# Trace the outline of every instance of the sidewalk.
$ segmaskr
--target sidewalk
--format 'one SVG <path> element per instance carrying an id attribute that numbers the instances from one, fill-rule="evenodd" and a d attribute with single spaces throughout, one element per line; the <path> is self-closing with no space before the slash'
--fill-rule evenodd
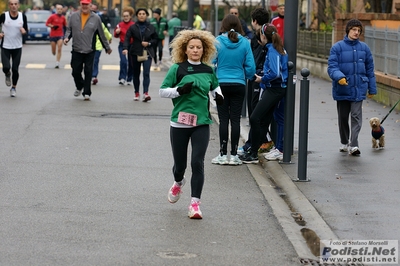
<path id="1" fill-rule="evenodd" d="M 376 150 L 371 148 L 371 129 L 368 122 L 370 118 L 375 116 L 382 118 L 391 109 L 370 100 L 363 101 L 363 125 L 359 138 L 361 157 L 355 157 L 339 152 L 340 145 L 337 122 L 336 104 L 331 95 L 331 82 L 310 76 L 310 84 L 307 173 L 308 182 L 291 182 L 291 180 L 298 180 L 297 175 L 298 166 L 297 161 L 300 86 L 301 74 L 297 73 L 298 81 L 296 88 L 296 107 L 294 137 L 294 154 L 290 164 L 264 161 L 263 166 L 266 171 L 285 194 L 295 211 L 301 213 L 306 223 L 305 227 L 313 229 L 321 239 L 329 239 L 332 234 L 336 235 L 338 239 L 400 239 L 400 230 L 396 223 L 400 218 L 400 214 L 396 211 L 400 203 L 399 188 L 400 182 L 396 173 L 399 169 L 396 158 L 400 147 L 400 117 L 398 113 L 392 112 L 383 125 L 386 131 L 386 146 L 384 150 Z M 247 119 L 242 119 L 242 136 L 246 137 L 248 132 Z M 316 221 L 316 215 L 320 216 L 327 223 L 328 229 L 321 220 Z M 308 199 L 308 203 L 302 200 L 302 196 Z M 309 202 L 315 210 L 310 209 Z"/>

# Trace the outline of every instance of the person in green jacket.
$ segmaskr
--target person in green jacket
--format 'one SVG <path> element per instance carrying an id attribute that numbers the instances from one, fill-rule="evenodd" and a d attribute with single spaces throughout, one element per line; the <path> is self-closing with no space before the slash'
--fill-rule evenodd
<path id="1" fill-rule="evenodd" d="M 216 74 L 210 64 L 216 53 L 215 38 L 209 31 L 184 30 L 179 32 L 172 44 L 172 60 L 173 64 L 164 78 L 159 91 L 160 97 L 172 99 L 173 107 L 170 120 L 170 139 L 174 164 L 172 169 L 174 182 L 168 193 L 168 201 L 175 204 L 179 199 L 186 181 L 185 174 L 188 163 L 188 146 L 191 142 L 191 159 L 190 164 L 192 172 L 190 181 L 191 191 L 191 200 L 188 213 L 190 219 L 202 219 L 202 213 L 199 206 L 205 178 L 204 173 L 204 160 L 210 137 L 210 125 L 212 121 L 210 113 L 210 92 L 217 105 L 223 104 L 223 97 Z"/>
<path id="2" fill-rule="evenodd" d="M 98 77 L 99 67 L 99 62 L 101 53 L 103 48 L 102 44 L 99 39 L 99 37 L 97 34 L 96 39 L 96 48 L 94 60 L 92 75 L 92 85 L 96 85 L 98 82 L 97 75 Z M 111 45 L 112 39 L 112 35 L 102 22 L 102 27 L 107 40 Z"/>
<path id="3" fill-rule="evenodd" d="M 161 9 L 157 8 L 153 10 L 153 18 L 150 19 L 150 25 L 151 23 L 154 27 L 158 36 L 158 44 L 153 47 L 155 56 L 154 57 L 154 62 L 157 67 L 159 67 L 162 61 L 163 51 L 164 41 L 165 37 L 168 33 L 168 24 L 166 19 L 162 17 L 161 16 Z M 157 49 L 158 51 L 158 57 L 159 61 L 157 61 Z"/>
<path id="4" fill-rule="evenodd" d="M 175 36 L 175 27 L 181 27 L 182 25 L 181 19 L 179 19 L 177 13 L 173 12 L 172 14 L 172 18 L 168 21 L 168 27 L 169 43 L 171 43 Z M 170 56 L 171 54 L 172 48 L 169 48 Z"/>

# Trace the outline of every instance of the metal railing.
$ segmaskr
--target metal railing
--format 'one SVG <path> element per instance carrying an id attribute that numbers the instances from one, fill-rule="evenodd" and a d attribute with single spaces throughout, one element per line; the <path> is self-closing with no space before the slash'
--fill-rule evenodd
<path id="1" fill-rule="evenodd" d="M 315 57 L 326 59 L 329 57 L 330 49 L 332 45 L 332 32 L 312 31 L 301 30 L 298 31 L 297 46 L 297 52 L 303 54 Z"/>
<path id="2" fill-rule="evenodd" d="M 397 30 L 385 29 L 368 26 L 365 29 L 365 42 L 370 48 L 374 58 L 374 62 L 375 70 L 388 74 L 393 75 L 400 78 L 400 28 Z"/>

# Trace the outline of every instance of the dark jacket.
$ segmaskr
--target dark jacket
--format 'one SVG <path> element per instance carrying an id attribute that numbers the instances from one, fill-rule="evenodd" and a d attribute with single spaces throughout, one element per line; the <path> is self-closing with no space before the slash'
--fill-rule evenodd
<path id="1" fill-rule="evenodd" d="M 154 27 L 148 22 L 145 22 L 146 27 L 143 34 L 141 32 L 139 27 L 141 23 L 137 22 L 130 26 L 126 34 L 124 42 L 123 49 L 127 50 L 130 45 L 129 53 L 132 55 L 143 55 L 143 49 L 146 49 L 152 58 L 155 58 L 154 49 L 151 48 L 158 43 L 158 37 Z M 151 46 L 145 47 L 147 48 L 143 47 L 141 43 L 142 41 L 149 42 Z M 133 43 L 131 45 L 129 44 L 131 39 L 133 39 Z"/>

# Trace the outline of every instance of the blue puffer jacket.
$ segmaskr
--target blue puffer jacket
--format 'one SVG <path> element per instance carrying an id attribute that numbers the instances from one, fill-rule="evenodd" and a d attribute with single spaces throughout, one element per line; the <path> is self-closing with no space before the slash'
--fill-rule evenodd
<path id="1" fill-rule="evenodd" d="M 343 40 L 336 43 L 332 46 L 330 53 L 327 72 L 332 80 L 332 95 L 334 100 L 362 101 L 366 99 L 367 92 L 373 95 L 377 94 L 373 58 L 370 49 L 365 43 L 358 40 L 350 40 L 346 35 Z M 346 78 L 348 85 L 343 86 L 337 82 L 344 77 Z"/>

